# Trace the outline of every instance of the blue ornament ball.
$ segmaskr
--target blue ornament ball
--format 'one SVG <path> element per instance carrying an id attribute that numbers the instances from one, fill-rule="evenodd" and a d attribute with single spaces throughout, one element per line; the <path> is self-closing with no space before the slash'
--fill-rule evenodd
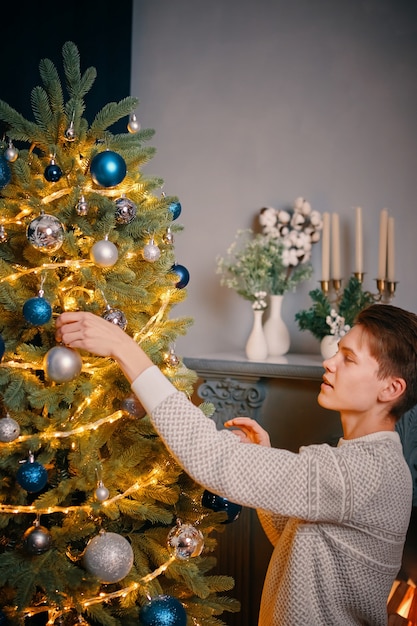
<path id="1" fill-rule="evenodd" d="M 26 461 L 19 469 L 17 473 L 17 481 L 19 485 L 29 493 L 35 493 L 42 490 L 47 483 L 48 476 L 46 470 L 43 465 L 35 461 Z"/>
<path id="2" fill-rule="evenodd" d="M 177 274 L 178 278 L 178 280 L 175 284 L 175 286 L 179 289 L 185 288 L 188 283 L 189 283 L 190 275 L 187 269 L 182 265 L 178 264 L 174 264 L 170 270 Z"/>
<path id="3" fill-rule="evenodd" d="M 0 362 L 3 357 L 5 352 L 5 343 L 3 338 L 0 334 Z"/>
<path id="4" fill-rule="evenodd" d="M 205 490 L 202 497 L 202 505 L 216 512 L 225 512 L 227 515 L 227 519 L 223 523 L 230 523 L 237 520 L 240 514 L 242 509 L 241 505 L 235 504 L 224 498 L 207 490 Z"/>
<path id="5" fill-rule="evenodd" d="M 49 302 L 42 297 L 33 297 L 26 301 L 23 306 L 23 314 L 25 319 L 30 323 L 35 326 L 40 326 L 49 322 L 52 316 L 52 308 Z"/>
<path id="6" fill-rule="evenodd" d="M 127 170 L 125 161 L 119 154 L 113 151 L 107 150 L 96 155 L 91 161 L 90 170 L 91 176 L 95 184 L 104 187 L 113 187 L 122 182 L 126 175 Z"/>
<path id="7" fill-rule="evenodd" d="M 9 622 L 8 621 L 6 616 L 3 611 L 0 611 L 0 626 L 7 626 Z"/>
<path id="8" fill-rule="evenodd" d="M 142 626 L 186 626 L 187 620 L 187 616 L 183 605 L 174 597 L 166 595 L 157 596 L 141 608 L 139 616 L 140 622 Z"/>
<path id="9" fill-rule="evenodd" d="M 172 215 L 172 219 L 175 220 L 180 216 L 182 208 L 180 202 L 176 201 L 170 203 L 169 207 L 168 207 Z"/>
<path id="10" fill-rule="evenodd" d="M 52 162 L 45 168 L 44 173 L 44 175 L 45 179 L 49 182 L 55 182 L 59 181 L 62 176 L 62 171 L 60 167 L 54 162 Z"/>
<path id="11" fill-rule="evenodd" d="M 5 156 L 0 156 L 0 189 L 2 189 L 10 182 L 11 178 L 11 172 L 10 167 L 7 161 L 4 157 Z"/>

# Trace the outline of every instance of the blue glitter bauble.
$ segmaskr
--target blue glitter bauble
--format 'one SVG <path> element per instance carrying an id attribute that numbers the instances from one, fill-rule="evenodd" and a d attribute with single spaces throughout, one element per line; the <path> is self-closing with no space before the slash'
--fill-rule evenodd
<path id="1" fill-rule="evenodd" d="M 59 181 L 62 176 L 62 171 L 59 166 L 55 163 L 51 163 L 46 167 L 44 171 L 44 175 L 45 179 L 49 182 L 55 182 Z"/>
<path id="2" fill-rule="evenodd" d="M 0 189 L 2 189 L 10 182 L 11 178 L 11 171 L 8 163 L 4 156 L 0 156 Z"/>
<path id="3" fill-rule="evenodd" d="M 124 159 L 117 153 L 113 151 L 107 150 L 98 154 L 92 159 L 90 167 L 90 173 L 95 184 L 104 187 L 112 187 L 118 185 L 125 178 L 127 169 Z"/>
<path id="4" fill-rule="evenodd" d="M 28 300 L 24 303 L 23 310 L 24 319 L 35 326 L 39 326 L 45 324 L 50 321 L 52 314 L 52 308 L 49 302 L 42 297 L 33 297 Z"/>
<path id="5" fill-rule="evenodd" d="M 238 519 L 239 516 L 242 509 L 241 505 L 235 504 L 224 498 L 207 490 L 205 490 L 202 497 L 202 505 L 216 512 L 225 512 L 227 515 L 227 519 L 222 523 L 230 523 Z"/>
<path id="6" fill-rule="evenodd" d="M 3 338 L 0 334 L 0 362 L 3 357 L 5 350 L 5 343 Z"/>
<path id="7" fill-rule="evenodd" d="M 175 220 L 178 218 L 181 213 L 182 208 L 180 203 L 176 201 L 177 202 L 171 202 L 168 208 L 172 214 L 172 219 Z"/>
<path id="8" fill-rule="evenodd" d="M 190 277 L 190 275 L 187 269 L 182 265 L 178 264 L 174 264 L 170 270 L 177 274 L 178 278 L 178 282 L 175 283 L 175 285 L 178 289 L 182 289 L 183 288 L 188 284 Z"/>
<path id="9" fill-rule="evenodd" d="M 187 616 L 183 605 L 174 597 L 166 595 L 160 595 L 151 600 L 150 602 L 142 607 L 140 611 L 139 617 L 141 625 L 146 626 L 186 626 L 187 620 Z"/>
<path id="10" fill-rule="evenodd" d="M 30 493 L 34 493 L 42 490 L 47 483 L 48 476 L 46 470 L 43 465 L 35 461 L 31 462 L 27 460 L 19 469 L 17 473 L 17 481 L 21 487 Z"/>

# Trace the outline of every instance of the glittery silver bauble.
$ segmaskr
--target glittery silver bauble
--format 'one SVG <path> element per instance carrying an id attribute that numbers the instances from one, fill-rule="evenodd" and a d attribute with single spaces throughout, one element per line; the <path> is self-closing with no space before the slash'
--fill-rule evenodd
<path id="1" fill-rule="evenodd" d="M 179 360 L 179 359 L 172 348 L 171 350 L 165 355 L 164 360 L 168 366 L 174 367 L 178 366 L 180 361 Z"/>
<path id="2" fill-rule="evenodd" d="M 135 395 L 131 395 L 123 400 L 122 405 L 122 409 L 126 411 L 133 417 L 139 418 L 143 418 L 146 414 L 146 412 L 144 408 Z"/>
<path id="3" fill-rule="evenodd" d="M 128 131 L 133 134 L 138 132 L 141 128 L 141 124 L 137 121 L 137 116 L 133 113 L 129 116 L 129 121 L 127 127 Z"/>
<path id="4" fill-rule="evenodd" d="M 60 221 L 52 215 L 42 214 L 30 222 L 27 228 L 27 238 L 30 244 L 40 251 L 51 254 L 61 248 L 64 240 L 64 228 Z"/>
<path id="5" fill-rule="evenodd" d="M 131 223 L 136 216 L 137 208 L 135 204 L 127 197 L 123 196 L 115 201 L 116 206 L 116 210 L 115 214 L 116 222 L 120 224 L 127 224 Z"/>
<path id="6" fill-rule="evenodd" d="M 71 120 L 71 122 L 69 126 L 65 131 L 65 136 L 66 140 L 71 142 L 76 140 L 76 133 L 75 131 L 74 124 Z"/>
<path id="7" fill-rule="evenodd" d="M 163 237 L 164 244 L 171 245 L 174 243 L 174 237 L 172 232 L 170 228 L 169 227 Z"/>
<path id="8" fill-rule="evenodd" d="M 3 225 L 0 225 L 0 243 L 5 243 L 7 240 L 8 236 Z"/>
<path id="9" fill-rule="evenodd" d="M 4 152 L 4 158 L 9 162 L 13 162 L 17 160 L 19 153 L 19 152 L 15 147 L 12 142 L 11 140 L 8 145 L 8 146 Z"/>
<path id="10" fill-rule="evenodd" d="M 104 239 L 95 243 L 92 248 L 90 252 L 90 257 L 93 262 L 97 265 L 101 267 L 111 267 L 117 262 L 118 258 L 118 250 L 116 246 L 111 242 L 107 240 L 109 239 Z"/>
<path id="11" fill-rule="evenodd" d="M 200 555 L 204 547 L 204 537 L 202 533 L 190 524 L 179 524 L 170 531 L 167 538 L 167 543 L 169 551 L 177 558 L 183 560 L 198 556 Z"/>
<path id="12" fill-rule="evenodd" d="M 106 320 L 114 324 L 119 326 L 123 330 L 125 330 L 127 326 L 127 320 L 125 314 L 121 310 L 112 308 L 108 305 L 102 316 Z"/>
<path id="13" fill-rule="evenodd" d="M 33 555 L 39 555 L 49 550 L 52 544 L 52 538 L 48 530 L 44 527 L 40 525 L 35 525 L 26 531 L 23 536 L 23 548 L 29 553 Z"/>
<path id="14" fill-rule="evenodd" d="M 20 434 L 20 425 L 14 419 L 9 416 L 0 419 L 0 442 L 10 442 L 15 440 Z"/>
<path id="15" fill-rule="evenodd" d="M 104 485 L 102 481 L 100 481 L 98 486 L 95 492 L 95 496 L 98 501 L 102 502 L 108 499 L 109 495 L 109 491 Z"/>
<path id="16" fill-rule="evenodd" d="M 46 377 L 50 380 L 59 383 L 67 382 L 72 380 L 80 374 L 82 367 L 82 361 L 81 357 L 77 351 L 63 346 L 55 346 L 48 351 L 45 356 L 43 365 Z"/>
<path id="17" fill-rule="evenodd" d="M 89 207 L 89 206 L 83 195 L 82 195 L 79 200 L 76 206 L 76 211 L 78 215 L 83 216 L 87 215 Z"/>
<path id="18" fill-rule="evenodd" d="M 151 241 L 146 245 L 145 246 L 143 250 L 143 255 L 144 259 L 150 262 L 154 262 L 158 260 L 161 256 L 161 252 L 158 246 L 155 244 L 153 239 L 151 239 Z"/>
<path id="19" fill-rule="evenodd" d="M 84 566 L 89 573 L 95 576 L 104 583 L 115 583 L 127 576 L 132 567 L 134 559 L 133 551 L 131 545 L 125 538 L 118 534 L 111 532 L 102 532 L 97 536 L 90 540 L 86 548 L 83 559 Z"/>

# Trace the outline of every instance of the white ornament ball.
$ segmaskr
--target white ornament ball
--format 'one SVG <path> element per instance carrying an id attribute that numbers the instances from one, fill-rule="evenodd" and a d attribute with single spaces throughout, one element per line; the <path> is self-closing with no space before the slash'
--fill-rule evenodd
<path id="1" fill-rule="evenodd" d="M 0 419 L 0 442 L 8 443 L 15 440 L 20 434 L 20 425 L 14 419 L 9 416 Z"/>
<path id="2" fill-rule="evenodd" d="M 150 262 L 154 262 L 158 260 L 161 256 L 161 252 L 158 246 L 155 244 L 153 239 L 144 247 L 143 251 L 143 255 L 144 259 Z"/>
<path id="3" fill-rule="evenodd" d="M 118 250 L 115 244 L 114 244 L 106 239 L 96 242 L 92 247 L 90 253 L 90 257 L 93 262 L 97 265 L 101 267 L 109 267 L 114 266 L 118 259 Z"/>
<path id="4" fill-rule="evenodd" d="M 103 482 L 100 481 L 100 482 L 95 492 L 95 496 L 98 501 L 102 502 L 108 499 L 109 495 L 109 490 L 104 486 Z"/>
<path id="5" fill-rule="evenodd" d="M 77 351 L 63 346 L 55 346 L 46 353 L 43 364 L 46 377 L 50 380 L 57 383 L 69 382 L 78 376 L 82 369 L 82 361 L 81 357 Z"/>
<path id="6" fill-rule="evenodd" d="M 104 583 L 115 583 L 126 577 L 132 568 L 134 560 L 133 550 L 128 540 L 116 533 L 108 532 L 104 532 L 91 539 L 86 548 L 83 559 L 84 566 L 89 573 L 95 576 Z"/>

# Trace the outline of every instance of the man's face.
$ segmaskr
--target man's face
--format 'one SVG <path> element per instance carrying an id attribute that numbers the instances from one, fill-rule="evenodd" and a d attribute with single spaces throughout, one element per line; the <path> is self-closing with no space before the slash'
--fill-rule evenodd
<path id="1" fill-rule="evenodd" d="M 375 358 L 370 354 L 368 338 L 362 327 L 358 325 L 353 327 L 339 342 L 337 354 L 323 363 L 325 370 L 320 393 L 318 397 L 318 402 L 322 407 L 340 412 L 344 414 L 366 414 L 375 408 L 377 401 L 378 395 L 384 386 L 384 381 L 377 377 L 379 367 Z"/>

